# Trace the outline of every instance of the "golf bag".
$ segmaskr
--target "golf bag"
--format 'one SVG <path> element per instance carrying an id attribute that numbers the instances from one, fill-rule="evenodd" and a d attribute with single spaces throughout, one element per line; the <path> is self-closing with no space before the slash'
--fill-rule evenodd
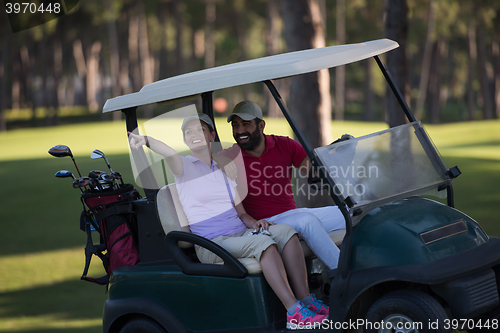
<path id="1" fill-rule="evenodd" d="M 138 192 L 131 184 L 127 184 L 113 191 L 92 193 L 83 193 L 81 198 L 83 206 L 83 210 L 80 221 L 80 228 L 87 233 L 87 242 L 85 250 L 86 259 L 85 266 L 81 279 L 103 285 L 107 285 L 111 274 L 115 268 L 125 265 L 136 265 L 139 261 L 139 256 L 137 240 L 137 219 L 132 207 L 132 201 L 141 198 Z M 99 278 L 86 277 L 90 266 L 91 259 L 93 255 L 98 256 L 102 261 L 107 274 Z M 100 244 L 93 244 L 92 235 L 92 230 L 98 231 L 100 239 Z"/>

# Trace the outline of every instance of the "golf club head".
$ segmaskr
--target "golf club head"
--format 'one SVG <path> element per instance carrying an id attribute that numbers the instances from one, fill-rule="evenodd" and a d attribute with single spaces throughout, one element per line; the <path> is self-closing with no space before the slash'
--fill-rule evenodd
<path id="1" fill-rule="evenodd" d="M 56 157 L 63 157 L 68 156 L 73 157 L 72 153 L 69 147 L 65 145 L 56 145 L 49 149 L 48 153 Z"/>
<path id="2" fill-rule="evenodd" d="M 91 185 L 92 190 L 102 191 L 102 187 L 97 179 L 98 178 L 89 177 L 90 187 Z"/>
<path id="3" fill-rule="evenodd" d="M 105 173 L 104 173 L 100 175 L 99 180 L 104 180 L 102 181 L 110 182 L 112 183 L 114 179 L 115 178 L 110 175 Z"/>
<path id="4" fill-rule="evenodd" d="M 112 172 L 111 175 L 113 178 L 118 179 L 122 179 L 122 177 L 120 173 L 118 172 Z"/>
<path id="5" fill-rule="evenodd" d="M 63 178 L 72 177 L 74 180 L 75 178 L 71 171 L 65 170 L 59 170 L 55 175 L 55 177 L 59 178 Z"/>
<path id="6" fill-rule="evenodd" d="M 92 178 L 98 178 L 103 174 L 107 174 L 103 171 L 99 170 L 91 170 L 89 173 L 89 177 Z"/>
<path id="7" fill-rule="evenodd" d="M 110 170 L 111 171 L 112 171 L 108 160 L 103 152 L 97 149 L 95 149 L 91 154 L 91 158 L 93 159 L 97 159 L 102 158 L 106 161 L 105 162 Z"/>
<path id="8" fill-rule="evenodd" d="M 80 180 L 81 179 L 77 178 L 73 180 L 73 188 L 81 188 L 80 181 Z"/>

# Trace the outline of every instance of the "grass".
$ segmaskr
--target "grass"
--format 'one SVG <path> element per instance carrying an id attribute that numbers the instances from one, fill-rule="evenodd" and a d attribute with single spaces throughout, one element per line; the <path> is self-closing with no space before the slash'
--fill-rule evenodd
<path id="1" fill-rule="evenodd" d="M 106 153 L 113 169 L 122 173 L 126 181 L 132 182 L 132 175 L 125 133 L 125 124 L 121 121 L 44 128 L 20 129 L 0 134 L 0 202 L 3 240 L 0 244 L 0 269 L 2 276 L 0 287 L 0 332 L 75 332 L 88 333 L 101 331 L 102 306 L 107 297 L 104 287 L 79 280 L 84 263 L 85 234 L 79 230 L 79 217 L 82 208 L 78 191 L 72 188 L 69 179 L 57 179 L 53 176 L 57 170 L 68 169 L 77 174 L 70 158 L 55 158 L 48 155 L 47 150 L 55 144 L 67 144 L 72 150 L 76 161 L 83 175 L 92 169 L 107 170 L 104 161 L 89 159 L 92 149 L 99 149 Z M 500 193 L 500 121 L 484 121 L 480 122 L 425 126 L 449 166 L 458 165 L 463 173 L 454 183 L 457 208 L 475 218 L 490 235 L 500 236 L 500 227 L 498 223 Z M 346 132 L 358 136 L 387 128 L 384 123 L 337 122 L 332 125 L 334 138 Z M 267 120 L 266 132 L 292 136 L 284 120 Z M 222 141 L 233 142 L 228 123 L 221 119 L 216 122 Z M 94 257 L 90 276 L 99 276 L 103 274 L 99 259 Z"/>

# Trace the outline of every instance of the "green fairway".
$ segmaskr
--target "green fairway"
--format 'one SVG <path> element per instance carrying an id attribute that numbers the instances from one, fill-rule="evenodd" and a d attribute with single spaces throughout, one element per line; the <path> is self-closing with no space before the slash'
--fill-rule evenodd
<path id="1" fill-rule="evenodd" d="M 58 170 L 67 169 L 78 175 L 70 157 L 54 158 L 47 153 L 48 149 L 57 144 L 67 144 L 71 149 L 82 175 L 87 175 L 91 169 L 108 170 L 103 159 L 93 160 L 89 157 L 93 149 L 99 149 L 105 153 L 114 171 L 121 172 L 126 182 L 133 182 L 124 122 L 120 121 L 45 128 L 23 129 L 0 134 L 0 147 L 1 217 L 3 240 L 0 244 L 0 269 L 2 276 L 0 287 L 0 332 L 101 332 L 102 306 L 107 297 L 104 287 L 79 280 L 84 266 L 84 249 L 86 236 L 79 228 L 79 220 L 82 207 L 78 190 L 72 188 L 70 179 L 57 179 L 53 176 Z M 463 174 L 454 181 L 455 206 L 478 221 L 488 234 L 500 237 L 500 226 L 498 222 L 500 210 L 500 121 L 484 121 L 478 122 L 425 126 L 449 167 L 458 165 Z M 359 136 L 387 128 L 384 123 L 337 122 L 332 125 L 334 139 L 345 133 Z M 285 121 L 272 119 L 267 121 L 265 132 L 293 136 Z M 229 126 L 224 119 L 218 119 L 216 123 L 222 141 L 233 142 Z M 99 258 L 95 257 L 90 275 L 98 277 L 103 274 Z"/>

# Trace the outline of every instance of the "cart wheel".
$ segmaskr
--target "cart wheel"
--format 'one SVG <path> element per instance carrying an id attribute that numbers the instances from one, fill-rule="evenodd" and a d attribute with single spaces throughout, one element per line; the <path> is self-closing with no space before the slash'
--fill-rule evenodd
<path id="1" fill-rule="evenodd" d="M 121 329 L 119 333 L 167 333 L 165 329 L 155 321 L 151 319 L 143 317 L 139 317 L 131 320 L 126 323 Z"/>
<path id="2" fill-rule="evenodd" d="M 428 333 L 432 332 L 445 333 L 451 333 L 451 331 L 444 328 L 445 321 L 448 317 L 442 306 L 432 297 L 426 293 L 414 290 L 399 290 L 387 294 L 382 297 L 373 304 L 366 315 L 365 332 L 370 333 Z"/>

